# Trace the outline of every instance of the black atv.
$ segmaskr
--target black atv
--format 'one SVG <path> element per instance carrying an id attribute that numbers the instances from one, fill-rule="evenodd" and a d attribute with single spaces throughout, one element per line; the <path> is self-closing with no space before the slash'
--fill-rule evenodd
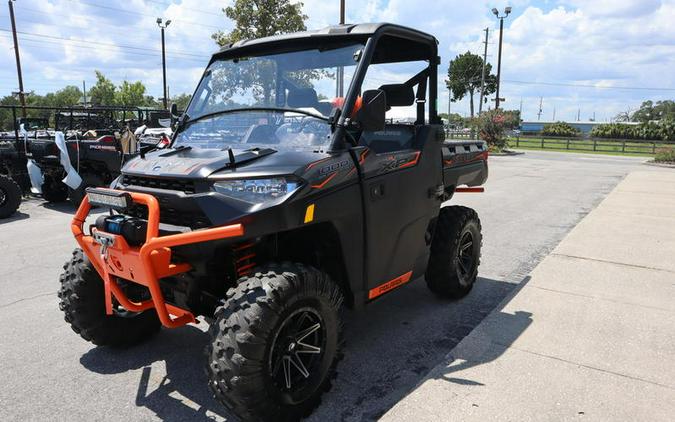
<path id="1" fill-rule="evenodd" d="M 481 225 L 475 211 L 461 206 L 441 207 L 458 190 L 480 190 L 487 177 L 487 147 L 483 141 L 446 142 L 437 107 L 437 40 L 431 35 L 392 24 L 359 24 L 240 42 L 227 46 L 213 56 L 186 112 L 179 118 L 170 148 L 147 153 L 127 163 L 111 189 L 89 189 L 71 225 L 79 246 L 61 277 L 60 306 L 73 330 L 98 346 L 123 347 L 145 341 L 162 327 L 179 327 L 204 317 L 211 325 L 205 359 L 210 388 L 221 402 L 244 420 L 295 420 L 310 413 L 330 387 L 343 351 L 341 308 L 358 308 L 423 275 L 431 291 L 447 299 L 466 296 L 476 280 L 481 248 Z M 92 205 L 111 209 L 90 225 L 84 223 Z M 407 112 L 416 117 L 411 124 L 399 123 Z M 385 72 L 398 66 L 400 73 Z"/>
<path id="2" fill-rule="evenodd" d="M 14 214 L 20 205 L 24 196 L 30 193 L 31 184 L 27 168 L 26 152 L 27 146 L 19 137 L 19 128 L 21 124 L 34 134 L 44 134 L 46 125 L 45 119 L 39 118 L 33 118 L 17 117 L 17 111 L 15 107 L 0 106 L 2 112 L 11 112 L 13 117 L 13 130 L 5 132 L 0 132 L 0 219 L 8 218 Z"/>
<path id="3" fill-rule="evenodd" d="M 24 192 L 30 189 L 30 184 L 28 180 L 25 164 L 25 158 L 17 151 L 14 142 L 10 141 L 10 136 L 0 136 L 0 220 L 12 216 L 16 211 L 21 203 Z"/>

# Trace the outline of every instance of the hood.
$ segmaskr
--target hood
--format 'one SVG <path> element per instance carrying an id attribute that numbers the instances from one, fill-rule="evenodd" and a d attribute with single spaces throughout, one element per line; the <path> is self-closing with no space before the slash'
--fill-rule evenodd
<path id="1" fill-rule="evenodd" d="M 138 157 L 128 162 L 122 169 L 122 173 L 137 176 L 184 178 L 204 179 L 213 176 L 225 176 L 234 172 L 241 176 L 251 176 L 270 174 L 288 174 L 293 173 L 300 167 L 319 158 L 316 153 L 306 152 L 285 151 L 279 152 L 271 148 L 232 149 L 234 167 L 228 150 L 205 149 L 185 147 L 173 149 L 156 151 L 146 154 L 144 158 Z"/>

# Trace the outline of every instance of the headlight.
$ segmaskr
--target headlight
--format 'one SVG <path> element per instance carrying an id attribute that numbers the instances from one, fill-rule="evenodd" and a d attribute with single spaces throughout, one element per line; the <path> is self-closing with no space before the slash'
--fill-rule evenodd
<path id="1" fill-rule="evenodd" d="M 300 184 L 296 181 L 285 178 L 272 178 L 268 179 L 249 179 L 229 180 L 216 182 L 213 186 L 214 190 L 224 195 L 253 204 L 260 204 L 285 197 L 299 188 Z"/>

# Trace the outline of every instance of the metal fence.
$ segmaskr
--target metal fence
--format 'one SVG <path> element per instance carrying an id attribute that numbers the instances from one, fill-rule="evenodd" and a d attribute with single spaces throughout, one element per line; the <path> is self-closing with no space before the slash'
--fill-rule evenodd
<path id="1" fill-rule="evenodd" d="M 0 132 L 13 132 L 17 135 L 21 123 L 24 123 L 24 127 L 27 131 L 36 130 L 60 130 L 119 129 L 129 126 L 133 128 L 141 125 L 150 123 L 154 120 L 170 117 L 169 112 L 165 110 L 139 107 L 60 107 L 28 106 L 24 107 L 0 105 Z"/>
<path id="2" fill-rule="evenodd" d="M 582 138 L 557 137 L 537 136 L 517 136 L 509 139 L 509 146 L 514 147 L 574 151 L 589 152 L 605 152 L 629 154 L 655 154 L 660 148 L 675 147 L 675 141 L 651 140 L 629 139 Z"/>

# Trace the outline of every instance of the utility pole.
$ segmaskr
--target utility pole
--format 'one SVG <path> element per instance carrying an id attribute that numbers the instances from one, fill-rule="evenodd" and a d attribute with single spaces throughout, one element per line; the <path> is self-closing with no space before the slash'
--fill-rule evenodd
<path id="1" fill-rule="evenodd" d="M 511 13 L 512 9 L 511 7 L 506 7 L 504 16 L 500 16 L 499 11 L 495 8 L 492 9 L 492 13 L 500 20 L 500 33 L 499 40 L 498 59 L 497 82 L 496 90 L 495 109 L 498 109 L 500 104 L 500 89 L 501 67 L 502 48 L 503 36 L 503 22 L 506 17 Z"/>
<path id="2" fill-rule="evenodd" d="M 520 117 L 522 120 L 522 111 L 523 103 L 523 99 L 521 96 L 519 110 Z"/>
<path id="3" fill-rule="evenodd" d="M 165 30 L 170 24 L 172 20 L 168 20 L 162 25 L 162 18 L 157 18 L 157 23 L 161 30 L 162 57 L 163 79 L 163 104 L 165 111 L 168 107 L 167 89 L 166 74 L 166 70 L 165 47 Z"/>
<path id="4" fill-rule="evenodd" d="M 486 67 L 487 50 L 488 46 L 489 28 L 485 28 L 484 31 L 485 31 L 484 52 L 482 69 L 481 82 L 480 98 L 478 114 L 480 115 L 482 111 L 482 108 L 484 100 L 485 73 Z"/>
<path id="5" fill-rule="evenodd" d="M 556 108 L 554 105 L 553 112 L 552 121 L 554 121 L 555 123 L 556 117 Z"/>
<path id="6" fill-rule="evenodd" d="M 339 97 L 344 97 L 344 67 L 340 66 L 337 68 L 336 83 L 337 87 L 336 92 L 336 97 L 341 98 Z M 345 22 L 345 0 L 340 0 L 340 7 L 339 24 L 344 26 Z"/>
<path id="7" fill-rule="evenodd" d="M 541 115 L 543 111 L 542 107 L 543 101 L 543 97 L 540 97 L 540 99 L 539 110 L 537 114 L 538 118 L 538 122 L 540 119 Z"/>
<path id="8" fill-rule="evenodd" d="M 345 22 L 345 0 L 340 0 L 340 24 L 344 24 Z"/>
<path id="9" fill-rule="evenodd" d="M 84 107 L 88 106 L 87 105 L 87 94 L 86 87 L 86 83 L 83 79 L 82 83 L 83 89 L 83 97 Z"/>
<path id="10" fill-rule="evenodd" d="M 577 119 L 577 121 L 580 121 L 580 108 L 578 108 Z"/>
<path id="11" fill-rule="evenodd" d="M 26 115 L 26 106 L 22 75 L 18 42 L 15 19 L 13 5 L 13 0 L 8 0 L 9 11 L 12 29 L 14 47 L 15 53 L 17 72 L 19 87 L 19 91 L 18 93 L 20 102 L 22 109 L 22 115 L 25 119 Z"/>

